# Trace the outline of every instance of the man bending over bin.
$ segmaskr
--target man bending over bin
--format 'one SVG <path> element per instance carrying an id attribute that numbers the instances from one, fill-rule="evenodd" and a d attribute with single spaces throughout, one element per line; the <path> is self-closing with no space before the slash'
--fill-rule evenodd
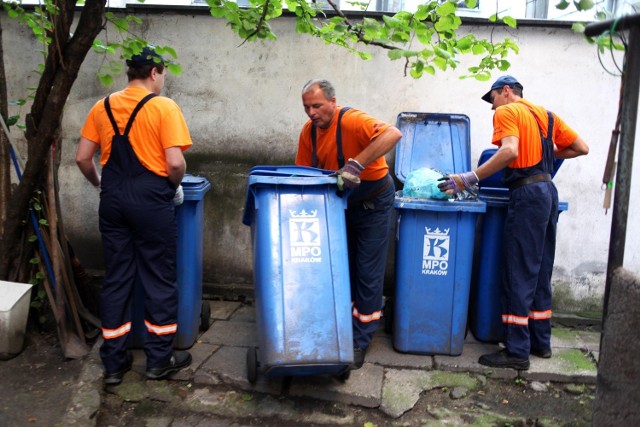
<path id="1" fill-rule="evenodd" d="M 302 102 L 309 119 L 301 129 L 296 164 L 337 171 L 339 189 L 349 195 L 346 213 L 346 225 L 348 246 L 352 305 L 354 360 L 353 370 L 363 366 L 366 351 L 380 320 L 389 232 L 395 189 L 384 155 L 393 149 L 402 136 L 398 128 L 372 117 L 361 111 L 337 105 L 334 86 L 327 80 L 311 80 L 302 88 Z"/>

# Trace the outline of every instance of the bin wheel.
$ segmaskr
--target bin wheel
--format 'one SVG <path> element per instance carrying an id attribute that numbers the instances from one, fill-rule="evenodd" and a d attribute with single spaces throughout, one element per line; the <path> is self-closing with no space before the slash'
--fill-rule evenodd
<path id="1" fill-rule="evenodd" d="M 384 325 L 384 329 L 385 333 L 390 334 L 392 333 L 393 317 L 393 302 L 390 298 L 385 301 L 385 305 L 383 311 Z"/>
<path id="2" fill-rule="evenodd" d="M 211 309 L 210 305 L 208 301 L 203 301 L 201 306 L 200 323 L 200 330 L 203 332 L 207 331 L 210 327 L 211 323 Z"/>
<path id="3" fill-rule="evenodd" d="M 247 351 L 246 361 L 247 363 L 247 378 L 250 384 L 254 384 L 257 379 L 257 370 L 258 366 L 257 355 L 257 351 L 256 347 L 250 347 Z"/>

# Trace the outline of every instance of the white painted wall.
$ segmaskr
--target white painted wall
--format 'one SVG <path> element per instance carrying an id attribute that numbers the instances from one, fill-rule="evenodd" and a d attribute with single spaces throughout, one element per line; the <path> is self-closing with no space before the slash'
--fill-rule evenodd
<path id="1" fill-rule="evenodd" d="M 471 120 L 472 160 L 474 165 L 483 149 L 491 148 L 492 112 L 489 105 L 480 99 L 491 83 L 459 78 L 475 58 L 464 59 L 458 70 L 416 80 L 403 76 L 403 62 L 388 60 L 384 51 L 372 49 L 374 60 L 363 61 L 344 50 L 295 33 L 293 19 L 284 18 L 271 23 L 279 38 L 276 42 L 244 43 L 221 22 L 206 15 L 175 12 L 139 14 L 146 22 L 143 35 L 157 44 L 175 46 L 185 73 L 167 78 L 166 95 L 176 100 L 183 110 L 195 143 L 187 158 L 190 172 L 208 177 L 214 188 L 205 197 L 204 258 L 205 283 L 251 283 L 251 247 L 249 229 L 240 223 L 245 194 L 247 170 L 255 164 L 293 163 L 299 129 L 306 120 L 300 101 L 300 89 L 310 78 L 327 78 L 335 84 L 339 103 L 357 108 L 393 123 L 400 112 L 412 111 L 466 114 Z M 523 83 L 525 97 L 558 113 L 590 144 L 591 152 L 587 157 L 566 161 L 556 178 L 561 200 L 569 202 L 569 210 L 561 214 L 554 281 L 570 283 L 576 296 L 584 297 L 603 294 L 612 213 L 604 214 L 601 180 L 618 106 L 619 77 L 611 76 L 600 64 L 596 49 L 568 29 L 533 27 L 514 30 L 471 25 L 463 30 L 496 40 L 511 36 L 520 47 L 520 54 L 509 58 L 513 67 L 508 71 Z M 65 225 L 85 265 L 101 268 L 96 215 L 98 196 L 78 171 L 73 160 L 79 129 L 91 105 L 102 96 L 127 84 L 124 76 L 111 88 L 102 87 L 95 75 L 102 59 L 90 53 L 67 104 L 63 126 L 64 161 L 61 170 L 62 198 L 67 216 Z M 33 37 L 3 15 L 5 50 L 10 98 L 23 97 L 22 89 L 37 81 L 29 73 L 38 61 Z M 630 204 L 624 267 L 640 272 L 639 177 L 640 149 L 635 149 L 634 188 Z M 609 69 L 614 69 L 608 56 L 602 60 Z M 26 115 L 25 108 L 11 112 Z"/>

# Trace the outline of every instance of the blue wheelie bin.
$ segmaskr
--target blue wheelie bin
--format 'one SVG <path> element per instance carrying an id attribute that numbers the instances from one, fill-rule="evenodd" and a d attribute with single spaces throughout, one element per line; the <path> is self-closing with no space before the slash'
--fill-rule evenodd
<path id="1" fill-rule="evenodd" d="M 509 190 L 503 186 L 501 171 L 479 182 L 479 199 L 485 202 L 487 206 L 486 212 L 479 217 L 476 232 L 476 240 L 469 306 L 469 329 L 477 340 L 489 343 L 496 343 L 504 341 L 503 333 L 501 297 L 501 271 L 503 251 L 503 230 L 509 203 Z M 483 151 L 478 162 L 478 167 L 488 160 L 498 149 L 491 148 Z M 563 162 L 562 159 L 555 159 L 553 177 Z M 559 213 L 568 210 L 568 203 L 559 201 Z"/>
<path id="2" fill-rule="evenodd" d="M 256 381 L 259 370 L 269 377 L 326 374 L 347 377 L 353 360 L 351 304 L 345 216 L 346 198 L 337 193 L 336 179 L 331 172 L 313 168 L 293 166 L 255 166 L 249 173 L 247 193 L 243 223 L 251 227 L 258 348 L 249 348 L 247 354 L 247 378 L 252 383 Z"/>
<path id="3" fill-rule="evenodd" d="M 385 315 L 391 315 L 392 346 L 398 351 L 408 353 L 457 355 L 461 354 L 465 337 L 476 220 L 479 214 L 485 211 L 485 203 L 476 199 L 458 200 L 435 200 L 404 197 L 399 190 L 394 203 L 397 213 L 396 253 L 395 262 L 395 288 L 393 298 L 392 310 L 385 309 Z M 404 135 L 396 148 L 395 171 L 396 177 L 403 182 L 412 170 L 427 167 L 440 170 L 444 173 L 457 173 L 470 170 L 470 150 L 469 121 L 468 116 L 453 114 L 413 113 L 400 113 L 396 125 Z"/>
<path id="4" fill-rule="evenodd" d="M 176 208 L 177 234 L 177 256 L 176 260 L 179 304 L 178 302 L 178 327 L 174 342 L 174 348 L 183 349 L 191 347 L 195 342 L 199 331 L 206 331 L 210 325 L 210 307 L 207 301 L 202 302 L 202 269 L 203 245 L 204 195 L 212 188 L 207 178 L 186 174 L 182 181 L 184 196 L 184 203 Z M 144 295 L 141 283 L 138 281 L 135 286 L 133 300 L 133 311 L 132 328 L 127 340 L 128 348 L 142 348 L 147 333 L 144 323 Z"/>

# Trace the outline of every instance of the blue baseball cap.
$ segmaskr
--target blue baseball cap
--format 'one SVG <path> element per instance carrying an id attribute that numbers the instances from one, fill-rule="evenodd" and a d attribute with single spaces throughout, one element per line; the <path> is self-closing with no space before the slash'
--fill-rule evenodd
<path id="1" fill-rule="evenodd" d="M 498 78 L 492 85 L 490 90 L 484 95 L 483 95 L 481 99 L 491 104 L 491 97 L 490 95 L 492 90 L 504 88 L 504 86 L 508 86 L 512 88 L 518 86 L 522 91 L 523 87 L 513 76 L 507 75 Z"/>
<path id="2" fill-rule="evenodd" d="M 145 46 L 139 54 L 133 55 L 130 59 L 126 60 L 127 66 L 132 67 L 138 67 L 140 66 L 157 64 L 161 63 L 166 64 L 166 59 L 162 56 L 158 54 L 155 50 L 153 46 Z"/>

